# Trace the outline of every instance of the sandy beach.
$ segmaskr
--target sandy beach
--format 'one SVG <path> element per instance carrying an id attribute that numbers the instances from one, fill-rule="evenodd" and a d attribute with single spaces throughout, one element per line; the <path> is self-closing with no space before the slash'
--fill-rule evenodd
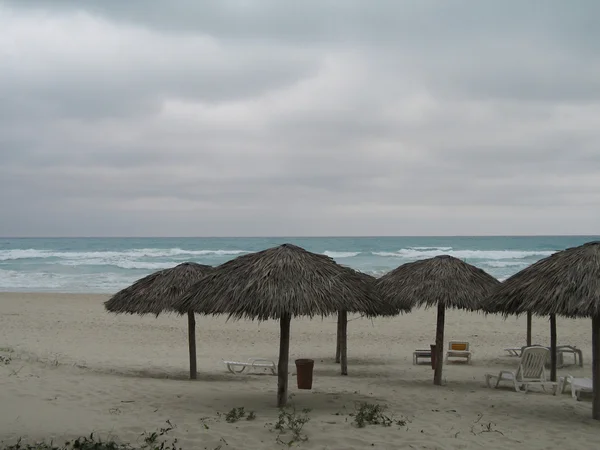
<path id="1" fill-rule="evenodd" d="M 274 322 L 226 322 L 225 318 L 197 317 L 198 381 L 188 381 L 187 320 L 174 314 L 156 317 L 118 316 L 105 312 L 102 302 L 109 296 L 99 295 L 0 293 L 0 355 L 10 358 L 10 364 L 0 365 L 0 441 L 13 444 L 20 436 L 27 440 L 52 439 L 56 442 L 93 432 L 135 443 L 143 431 L 155 431 L 170 422 L 177 427 L 169 433 L 185 449 L 260 449 L 283 448 L 272 428 L 279 413 L 275 407 L 277 378 L 269 374 L 229 374 L 220 359 L 270 358 L 276 361 L 278 353 L 278 324 Z M 401 317 L 371 320 L 353 317 L 348 327 L 349 376 L 342 377 L 334 361 L 336 324 L 334 318 L 292 321 L 290 361 L 300 357 L 315 359 L 314 385 L 311 391 L 296 390 L 295 368 L 290 367 L 291 402 L 298 411 L 310 407 L 310 419 L 303 430 L 309 440 L 294 445 L 308 449 L 409 449 L 513 449 L 594 448 L 600 440 L 600 426 L 591 420 L 591 402 L 586 398 L 578 402 L 567 393 L 557 396 L 534 388 L 528 394 L 485 388 L 484 373 L 516 368 L 517 358 L 508 356 L 502 348 L 523 345 L 525 338 L 525 318 L 507 318 L 448 310 L 446 318 L 446 339 L 469 340 L 474 351 L 472 365 L 449 364 L 444 367 L 445 387 L 433 386 L 431 366 L 412 364 L 412 350 L 427 347 L 433 342 L 435 330 L 435 310 L 417 310 Z M 558 344 L 576 345 L 583 350 L 584 368 L 572 365 L 559 369 L 559 375 L 591 376 L 591 321 L 558 319 Z M 360 401 L 385 405 L 395 421 L 391 426 L 371 425 L 359 429 L 352 425 L 355 408 Z M 548 345 L 549 329 L 547 320 L 533 318 L 533 342 Z M 228 423 L 223 416 L 235 406 L 256 413 L 256 419 Z"/>

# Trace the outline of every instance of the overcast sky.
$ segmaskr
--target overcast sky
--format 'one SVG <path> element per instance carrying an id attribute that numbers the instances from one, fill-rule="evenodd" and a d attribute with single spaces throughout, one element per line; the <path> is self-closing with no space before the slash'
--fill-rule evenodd
<path id="1" fill-rule="evenodd" d="M 160 236 L 600 234 L 600 26 L 599 0 L 444 0 L 382 1 L 186 0 L 6 1 L 0 2 L 0 236 Z"/>

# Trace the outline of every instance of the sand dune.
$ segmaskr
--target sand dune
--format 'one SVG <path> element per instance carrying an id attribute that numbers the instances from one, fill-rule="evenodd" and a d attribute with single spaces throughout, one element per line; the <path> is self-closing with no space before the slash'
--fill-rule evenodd
<path id="1" fill-rule="evenodd" d="M 272 425 L 277 420 L 276 397 L 276 377 L 264 374 L 234 376 L 226 372 L 220 358 L 278 357 L 278 325 L 273 322 L 226 322 L 224 318 L 197 318 L 199 380 L 188 380 L 186 319 L 175 315 L 158 317 L 116 316 L 104 312 L 102 302 L 107 295 L 25 294 L 1 293 L 0 298 L 0 355 L 9 355 L 13 361 L 0 367 L 0 441 L 12 443 L 20 436 L 30 440 L 55 438 L 55 442 L 94 431 L 105 437 L 111 434 L 135 443 L 144 430 L 152 431 L 163 426 L 168 419 L 177 427 L 170 433 L 186 449 L 282 449 Z M 471 341 L 474 353 L 472 365 L 448 364 L 443 372 L 447 385 L 440 387 L 432 385 L 433 370 L 427 365 L 412 366 L 412 350 L 432 343 L 435 329 L 435 311 L 416 310 L 413 314 L 387 319 L 370 320 L 357 318 L 349 323 L 349 377 L 342 377 L 334 360 L 336 328 L 334 318 L 292 321 L 291 361 L 302 356 L 316 359 L 313 391 L 297 391 L 293 366 L 290 377 L 291 403 L 299 410 L 310 408 L 310 420 L 303 429 L 309 440 L 298 444 L 301 449 L 375 448 L 386 449 L 510 449 L 595 448 L 600 438 L 600 424 L 591 420 L 591 403 L 536 390 L 526 395 L 506 389 L 495 390 L 484 387 L 484 373 L 515 367 L 517 360 L 503 354 L 503 347 L 523 344 L 526 319 L 490 317 L 456 311 L 447 312 L 446 338 Z M 559 375 L 591 376 L 591 321 L 558 319 L 558 343 L 576 345 L 583 350 L 585 367 L 570 366 L 559 370 Z M 370 425 L 359 430 L 351 423 L 357 402 L 382 403 L 397 422 L 388 427 Z M 227 423 L 223 415 L 236 406 L 257 412 L 255 420 Z M 534 318 L 534 342 L 548 343 L 548 321 Z"/>

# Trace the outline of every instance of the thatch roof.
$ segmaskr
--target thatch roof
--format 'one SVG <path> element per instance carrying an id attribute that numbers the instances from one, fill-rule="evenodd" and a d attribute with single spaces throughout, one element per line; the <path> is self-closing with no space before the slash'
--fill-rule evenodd
<path id="1" fill-rule="evenodd" d="M 376 317 L 386 317 L 395 316 L 404 312 L 410 312 L 410 308 L 405 308 L 407 307 L 393 305 L 392 303 L 383 298 L 381 298 L 383 305 L 377 310 L 377 314 L 374 315 L 367 312 L 363 314 L 367 317 L 371 318 Z M 374 289 L 376 289 L 375 285 L 377 278 L 369 274 L 344 266 L 349 270 L 353 271 L 357 274 Z M 355 312 L 360 312 L 358 311 L 352 311 Z"/>
<path id="2" fill-rule="evenodd" d="M 375 287 L 383 298 L 399 308 L 412 308 L 424 305 L 428 307 L 443 303 L 446 307 L 473 310 L 479 309 L 481 301 L 499 284 L 498 280 L 481 269 L 448 255 L 442 255 L 431 258 L 404 264 L 386 274 L 377 280 Z"/>
<path id="3" fill-rule="evenodd" d="M 560 251 L 540 260 L 505 280 L 484 302 L 485 310 L 491 312 L 502 312 L 507 315 L 524 313 L 529 311 L 537 315 L 545 316 L 555 314 L 570 317 L 589 317 L 600 314 L 600 240 Z"/>
<path id="4" fill-rule="evenodd" d="M 154 314 L 158 316 L 161 312 L 172 311 L 173 303 L 191 286 L 214 269 L 212 266 L 204 265 L 191 262 L 185 262 L 174 267 L 158 271 L 138 280 L 132 285 L 120 291 L 103 304 L 108 311 L 116 313 L 142 314 Z"/>
<path id="5" fill-rule="evenodd" d="M 336 313 L 341 310 L 376 315 L 381 311 L 389 310 L 389 306 L 378 297 L 372 283 L 362 274 L 338 264 L 331 257 L 310 252 L 291 244 L 283 245 L 254 253 L 240 256 L 217 267 L 213 272 L 191 287 L 186 295 L 176 302 L 175 308 L 182 314 L 190 310 L 208 315 L 225 314 L 235 318 L 279 319 L 283 316 L 324 316 Z"/>

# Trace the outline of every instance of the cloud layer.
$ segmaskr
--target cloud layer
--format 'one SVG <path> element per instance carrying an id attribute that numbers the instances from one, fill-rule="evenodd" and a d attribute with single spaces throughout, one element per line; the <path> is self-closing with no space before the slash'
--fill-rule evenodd
<path id="1" fill-rule="evenodd" d="M 0 235 L 223 235 L 598 234 L 600 211 L 600 30 L 592 22 L 600 13 L 598 1 L 455 1 L 303 2 L 224 0 L 218 2 L 106 1 L 4 1 L 0 7 L 0 163 Z"/>

